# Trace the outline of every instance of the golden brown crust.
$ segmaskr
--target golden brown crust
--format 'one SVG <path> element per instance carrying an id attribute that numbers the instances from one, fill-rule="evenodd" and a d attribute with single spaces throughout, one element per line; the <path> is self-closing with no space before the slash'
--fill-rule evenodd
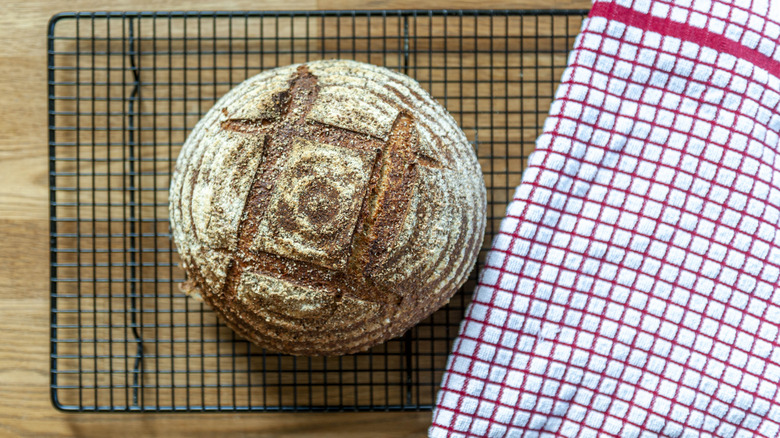
<path id="1" fill-rule="evenodd" d="M 249 79 L 226 94 L 198 124 L 182 148 L 170 186 L 171 228 L 188 278 L 181 288 L 212 306 L 235 331 L 258 345 L 279 352 L 307 355 L 336 355 L 356 352 L 401 334 L 447 302 L 466 279 L 479 253 L 485 224 L 485 188 L 474 152 L 452 117 L 410 78 L 386 69 L 352 61 L 316 61 L 272 70 Z"/>

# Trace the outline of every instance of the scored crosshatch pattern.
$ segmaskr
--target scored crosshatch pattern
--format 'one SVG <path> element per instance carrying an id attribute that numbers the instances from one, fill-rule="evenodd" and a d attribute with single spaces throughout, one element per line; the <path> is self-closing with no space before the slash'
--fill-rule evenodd
<path id="1" fill-rule="evenodd" d="M 476 271 L 450 304 L 400 338 L 360 354 L 336 358 L 299 358 L 266 353 L 235 336 L 209 309 L 181 294 L 177 286 L 183 275 L 170 240 L 168 218 L 168 182 L 181 145 L 196 122 L 229 88 L 268 68 L 323 58 L 348 58 L 384 66 L 411 75 L 451 112 L 477 150 L 488 190 L 488 224 L 484 247 L 490 244 L 542 126 L 568 54 L 582 21 L 584 11 L 528 11 L 480 12 L 376 11 L 368 12 L 234 13 L 85 13 L 56 15 L 49 30 L 50 175 L 51 213 L 52 395 L 57 408 L 89 411 L 172 410 L 390 410 L 431 409 L 453 339 L 475 284 Z"/>
<path id="2" fill-rule="evenodd" d="M 565 436 L 569 437 L 708 436 L 780 437 L 780 292 L 780 164 L 777 153 L 780 146 L 780 25 L 738 5 L 697 1 L 685 8 L 660 1 L 598 0 L 584 24 L 537 147 L 494 242 L 452 356 L 437 405 L 431 436 Z M 741 38 L 746 21 L 760 34 Z"/>

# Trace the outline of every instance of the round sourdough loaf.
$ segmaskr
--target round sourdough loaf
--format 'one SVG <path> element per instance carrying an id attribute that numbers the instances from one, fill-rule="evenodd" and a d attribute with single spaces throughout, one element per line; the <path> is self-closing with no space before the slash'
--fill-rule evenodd
<path id="1" fill-rule="evenodd" d="M 474 151 L 452 117 L 411 78 L 387 69 L 352 61 L 328 60 L 277 68 L 250 78 L 224 95 L 196 126 L 179 154 L 170 189 L 170 216 L 173 234 L 187 277 L 181 289 L 207 302 L 238 334 L 269 350 L 297 355 L 336 355 L 356 352 L 399 335 L 441 307 L 466 280 L 479 252 L 485 225 L 485 187 Z"/>

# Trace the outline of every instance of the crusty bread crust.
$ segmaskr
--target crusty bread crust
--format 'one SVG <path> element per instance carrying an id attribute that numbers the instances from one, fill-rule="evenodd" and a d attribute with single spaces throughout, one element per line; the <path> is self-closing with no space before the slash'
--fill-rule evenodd
<path id="1" fill-rule="evenodd" d="M 299 355 L 337 355 L 357 352 L 401 334 L 446 303 L 467 278 L 481 247 L 485 224 L 485 187 L 474 151 L 452 117 L 410 77 L 382 68 L 352 61 L 327 60 L 273 69 L 251 78 L 226 93 L 195 127 L 179 155 L 170 189 L 170 215 L 172 231 L 188 278 L 181 289 L 202 298 L 239 334 L 268 350 Z"/>

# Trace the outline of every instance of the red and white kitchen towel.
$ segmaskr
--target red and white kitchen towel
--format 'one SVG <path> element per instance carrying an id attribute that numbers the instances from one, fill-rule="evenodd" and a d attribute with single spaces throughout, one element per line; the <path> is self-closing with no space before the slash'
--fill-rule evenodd
<path id="1" fill-rule="evenodd" d="M 579 35 L 543 131 L 493 245 L 447 365 L 429 433 L 431 437 L 617 437 L 780 436 L 780 141 L 780 2 L 597 0 Z"/>

